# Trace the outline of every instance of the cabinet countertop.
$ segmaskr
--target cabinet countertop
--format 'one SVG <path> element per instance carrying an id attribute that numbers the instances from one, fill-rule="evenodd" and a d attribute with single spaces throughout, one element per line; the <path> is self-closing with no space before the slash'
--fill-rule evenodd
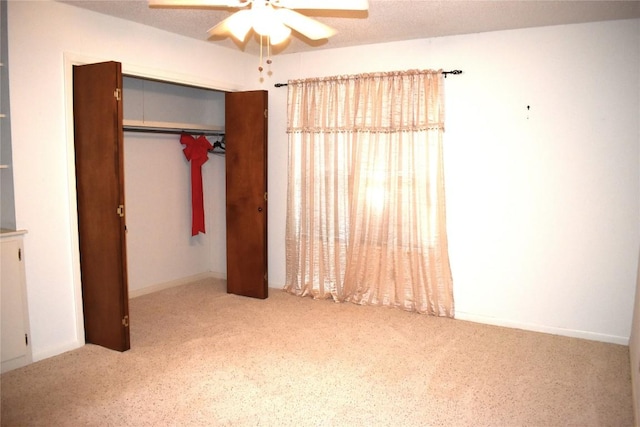
<path id="1" fill-rule="evenodd" d="M 6 229 L 2 228 L 4 229 L 0 229 L 0 237 L 9 237 L 23 235 L 27 233 L 27 230 L 14 230 Z"/>

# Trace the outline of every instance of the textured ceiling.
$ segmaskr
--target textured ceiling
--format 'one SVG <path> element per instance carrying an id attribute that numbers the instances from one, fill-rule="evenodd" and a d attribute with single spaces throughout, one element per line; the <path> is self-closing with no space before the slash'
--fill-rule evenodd
<path id="1" fill-rule="evenodd" d="M 633 18 L 640 18 L 640 0 L 624 1 L 615 0 L 597 1 L 552 1 L 530 0 L 507 1 L 455 0 L 442 1 L 404 0 L 397 1 L 381 0 L 369 0 L 369 10 L 357 12 L 317 11 L 299 11 L 336 29 L 338 33 L 329 39 L 313 42 L 294 32 L 290 41 L 278 47 L 274 52 L 291 53 L 326 48 L 334 48 L 376 43 L 521 28 Z M 81 0 L 57 0 L 79 7 L 147 25 L 201 40 L 208 40 L 207 30 L 233 13 L 233 9 L 150 9 L 146 0 Z M 243 46 L 229 38 L 209 39 L 211 43 L 255 54 L 259 52 L 258 38 L 248 38 Z"/>

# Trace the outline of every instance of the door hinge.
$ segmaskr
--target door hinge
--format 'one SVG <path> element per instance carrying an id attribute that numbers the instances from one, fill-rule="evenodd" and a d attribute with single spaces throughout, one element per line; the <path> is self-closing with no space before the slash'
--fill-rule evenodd
<path id="1" fill-rule="evenodd" d="M 267 281 L 268 279 L 268 275 L 266 271 L 264 275 L 264 280 Z"/>
<path id="2" fill-rule="evenodd" d="M 264 109 L 264 117 L 267 118 L 268 118 L 268 109 Z"/>
<path id="3" fill-rule="evenodd" d="M 264 194 L 264 199 L 266 202 L 268 198 L 268 194 L 266 191 Z"/>
<path id="4" fill-rule="evenodd" d="M 22 260 L 21 249 L 22 248 L 18 248 L 18 260 L 20 261 Z"/>
<path id="5" fill-rule="evenodd" d="M 126 314 L 122 320 L 122 325 L 125 327 L 129 327 L 129 316 L 127 315 Z"/>
<path id="6" fill-rule="evenodd" d="M 119 205 L 117 209 L 117 213 L 120 217 L 124 217 L 124 205 Z"/>
<path id="7" fill-rule="evenodd" d="M 122 90 L 120 88 L 116 88 L 114 91 L 114 97 L 115 97 L 117 101 L 121 101 L 122 97 Z"/>
<path id="8" fill-rule="evenodd" d="M 25 334 L 25 345 L 27 346 L 29 345 L 28 340 L 28 336 L 29 335 Z"/>

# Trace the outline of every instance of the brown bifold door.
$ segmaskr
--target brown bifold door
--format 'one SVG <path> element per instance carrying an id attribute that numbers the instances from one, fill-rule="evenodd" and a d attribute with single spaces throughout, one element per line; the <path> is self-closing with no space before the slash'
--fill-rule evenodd
<path id="1" fill-rule="evenodd" d="M 73 67 L 73 101 L 77 203 L 84 324 L 86 342 L 102 346 L 113 350 L 124 351 L 130 349 L 124 205 L 122 82 L 121 63 L 108 62 Z"/>
<path id="2" fill-rule="evenodd" d="M 226 93 L 225 102 L 225 125 L 226 201 L 227 245 L 227 293 L 263 299 L 268 298 L 267 264 L 267 113 L 268 99 L 266 90 Z"/>

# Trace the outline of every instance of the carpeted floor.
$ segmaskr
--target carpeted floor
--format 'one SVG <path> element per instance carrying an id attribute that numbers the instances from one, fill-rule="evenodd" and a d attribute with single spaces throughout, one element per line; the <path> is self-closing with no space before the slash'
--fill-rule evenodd
<path id="1" fill-rule="evenodd" d="M 224 282 L 212 279 L 131 299 L 131 351 L 120 353 L 91 345 L 1 375 L 1 422 L 3 426 L 188 426 L 193 425 L 280 426 L 632 426 L 633 418 L 628 347 L 419 315 L 395 309 L 369 307 L 300 298 L 272 289 L 266 301 L 226 294 Z"/>

